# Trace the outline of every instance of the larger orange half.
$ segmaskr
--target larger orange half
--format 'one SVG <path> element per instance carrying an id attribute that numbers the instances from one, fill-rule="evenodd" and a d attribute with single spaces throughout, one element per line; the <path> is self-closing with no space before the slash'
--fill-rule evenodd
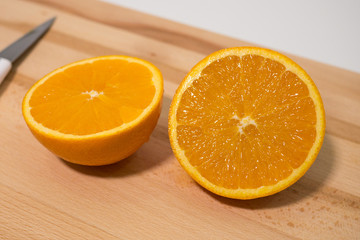
<path id="1" fill-rule="evenodd" d="M 198 63 L 183 80 L 176 93 L 172 102 L 169 117 L 169 133 L 171 145 L 176 156 L 183 168 L 202 186 L 215 193 L 226 197 L 244 199 L 258 198 L 276 193 L 288 187 L 304 175 L 316 158 L 323 141 L 325 129 L 324 109 L 320 95 L 313 81 L 305 71 L 290 59 L 276 52 L 262 48 L 244 47 L 226 49 L 213 53 Z"/>

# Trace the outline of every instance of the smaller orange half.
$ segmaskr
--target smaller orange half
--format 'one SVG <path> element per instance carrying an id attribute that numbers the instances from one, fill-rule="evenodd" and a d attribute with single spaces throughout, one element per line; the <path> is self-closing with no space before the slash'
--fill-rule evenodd
<path id="1" fill-rule="evenodd" d="M 69 64 L 50 73 L 33 85 L 24 97 L 23 104 L 23 116 L 30 129 L 37 139 L 46 147 L 60 157 L 71 162 L 86 165 L 100 165 L 109 164 L 121 160 L 136 151 L 149 137 L 156 124 L 160 114 L 163 89 L 163 80 L 160 72 L 153 64 L 141 59 L 125 56 L 104 56 L 84 60 Z"/>

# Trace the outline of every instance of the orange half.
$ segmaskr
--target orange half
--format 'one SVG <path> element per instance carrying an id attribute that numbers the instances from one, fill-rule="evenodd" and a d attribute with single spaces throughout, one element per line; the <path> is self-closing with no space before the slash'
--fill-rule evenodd
<path id="1" fill-rule="evenodd" d="M 147 141 L 156 124 L 160 114 L 163 90 L 163 80 L 160 72 L 153 64 L 141 59 L 125 56 L 104 56 L 84 60 L 69 64 L 50 73 L 34 84 L 24 97 L 22 109 L 24 118 L 28 126 L 37 139 L 47 148 L 60 157 L 71 162 L 86 165 L 101 165 L 113 163 L 127 157 L 136 151 L 143 143 Z"/>
<path id="2" fill-rule="evenodd" d="M 301 67 L 284 55 L 267 49 L 252 47 L 241 47 L 221 50 L 210 55 L 198 63 L 188 74 L 178 88 L 171 104 L 169 116 L 169 135 L 172 148 L 181 165 L 195 181 L 212 192 L 229 198 L 250 199 L 274 194 L 290 186 L 305 174 L 314 161 L 321 147 L 325 131 L 325 117 L 323 105 L 319 92 L 311 78 Z"/>

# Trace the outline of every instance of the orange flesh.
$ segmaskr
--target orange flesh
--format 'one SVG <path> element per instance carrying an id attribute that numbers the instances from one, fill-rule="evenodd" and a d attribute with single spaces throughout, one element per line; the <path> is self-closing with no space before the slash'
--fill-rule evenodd
<path id="1" fill-rule="evenodd" d="M 89 63 L 81 64 L 67 69 L 52 76 L 34 91 L 30 101 L 31 114 L 37 122 L 41 123 L 46 127 L 64 133 L 79 135 L 85 135 L 99 132 L 117 127 L 136 119 L 151 102 L 155 93 L 155 88 L 152 81 L 152 73 L 145 67 L 140 64 L 123 60 L 106 60 L 102 59 Z"/>
<path id="2" fill-rule="evenodd" d="M 316 115 L 314 101 L 310 98 L 308 87 L 294 73 L 287 71 L 283 65 L 278 62 L 256 55 L 246 55 L 241 57 L 235 56 L 229 56 L 213 62 L 203 69 L 201 76 L 193 81 L 183 94 L 176 114 L 177 126 L 177 140 L 189 161 L 198 171 L 201 175 L 214 184 L 228 189 L 249 188 L 255 188 L 272 185 L 287 177 L 304 162 L 316 138 Z"/>

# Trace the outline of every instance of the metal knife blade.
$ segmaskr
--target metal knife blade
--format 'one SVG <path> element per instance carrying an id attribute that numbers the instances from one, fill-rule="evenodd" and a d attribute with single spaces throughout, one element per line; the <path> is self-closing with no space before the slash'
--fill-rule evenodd
<path id="1" fill-rule="evenodd" d="M 0 58 L 4 58 L 9 60 L 12 64 L 15 61 L 30 47 L 42 36 L 44 35 L 53 23 L 54 22 L 56 17 L 53 17 L 47 21 L 30 31 L 22 37 L 0 52 Z"/>

